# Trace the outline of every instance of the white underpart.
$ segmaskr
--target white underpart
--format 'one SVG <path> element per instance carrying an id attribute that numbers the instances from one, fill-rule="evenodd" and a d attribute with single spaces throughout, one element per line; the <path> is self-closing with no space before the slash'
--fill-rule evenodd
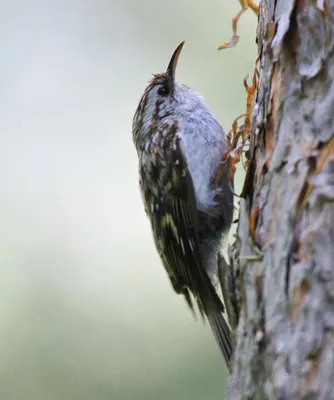
<path id="1" fill-rule="evenodd" d="M 187 161 L 189 170 L 193 181 L 198 209 L 209 213 L 213 209 L 215 191 L 212 187 L 212 182 L 215 176 L 224 151 L 226 150 L 226 142 L 225 135 L 219 123 L 209 110 L 200 95 L 185 96 L 184 92 L 179 90 L 177 98 L 179 105 L 178 109 L 179 117 L 179 136 L 181 139 L 183 151 Z"/>

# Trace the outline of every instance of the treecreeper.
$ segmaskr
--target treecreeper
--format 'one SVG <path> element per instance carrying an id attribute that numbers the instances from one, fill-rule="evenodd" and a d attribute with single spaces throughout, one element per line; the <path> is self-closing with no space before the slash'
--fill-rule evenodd
<path id="1" fill-rule="evenodd" d="M 150 220 L 156 247 L 174 289 L 178 294 L 182 294 L 192 310 L 194 302 L 198 306 L 200 313 L 207 318 L 229 368 L 232 352 L 232 346 L 230 329 L 223 316 L 224 306 L 217 293 L 213 283 L 217 273 L 217 260 L 223 237 L 227 235 L 233 219 L 233 183 L 227 178 L 227 171 L 223 172 L 217 182 L 217 171 L 222 162 L 222 155 L 227 149 L 227 140 L 223 129 L 202 98 L 197 92 L 175 80 L 175 73 L 178 60 L 184 41 L 175 50 L 168 65 L 166 72 L 153 75 L 142 96 L 133 118 L 132 133 L 138 156 L 140 188 L 146 213 Z"/>

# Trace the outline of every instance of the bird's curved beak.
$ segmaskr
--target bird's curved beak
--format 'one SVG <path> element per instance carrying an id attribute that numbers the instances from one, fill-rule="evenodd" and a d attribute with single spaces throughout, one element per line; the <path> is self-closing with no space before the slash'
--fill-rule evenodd
<path id="1" fill-rule="evenodd" d="M 173 54 L 171 58 L 167 68 L 166 73 L 170 78 L 173 83 L 175 80 L 175 72 L 178 60 L 180 54 L 185 41 L 182 41 L 176 49 Z"/>

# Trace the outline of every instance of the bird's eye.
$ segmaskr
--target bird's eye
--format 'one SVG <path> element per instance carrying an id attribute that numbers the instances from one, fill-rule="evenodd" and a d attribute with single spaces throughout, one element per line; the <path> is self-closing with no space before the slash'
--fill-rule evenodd
<path id="1" fill-rule="evenodd" d="M 169 93 L 169 89 L 168 85 L 164 84 L 160 86 L 158 90 L 158 94 L 162 96 L 167 96 Z"/>

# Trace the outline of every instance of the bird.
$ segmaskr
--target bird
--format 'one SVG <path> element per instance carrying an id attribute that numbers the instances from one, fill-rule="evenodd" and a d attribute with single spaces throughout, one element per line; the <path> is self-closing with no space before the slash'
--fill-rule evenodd
<path id="1" fill-rule="evenodd" d="M 156 248 L 176 293 L 182 295 L 193 312 L 195 303 L 201 315 L 208 320 L 229 369 L 230 368 L 232 353 L 231 331 L 224 317 L 224 306 L 215 288 L 214 282 L 217 275 L 217 260 L 223 238 L 227 235 L 233 219 L 233 184 L 224 165 L 217 182 L 217 170 L 222 167 L 222 156 L 227 149 L 227 139 L 223 129 L 201 95 L 189 87 L 176 81 L 175 76 L 178 61 L 184 41 L 175 49 L 165 72 L 153 75 L 144 91 L 134 115 L 132 123 L 132 137 L 138 155 L 139 177 L 139 185 L 146 213 L 150 221 Z"/>

